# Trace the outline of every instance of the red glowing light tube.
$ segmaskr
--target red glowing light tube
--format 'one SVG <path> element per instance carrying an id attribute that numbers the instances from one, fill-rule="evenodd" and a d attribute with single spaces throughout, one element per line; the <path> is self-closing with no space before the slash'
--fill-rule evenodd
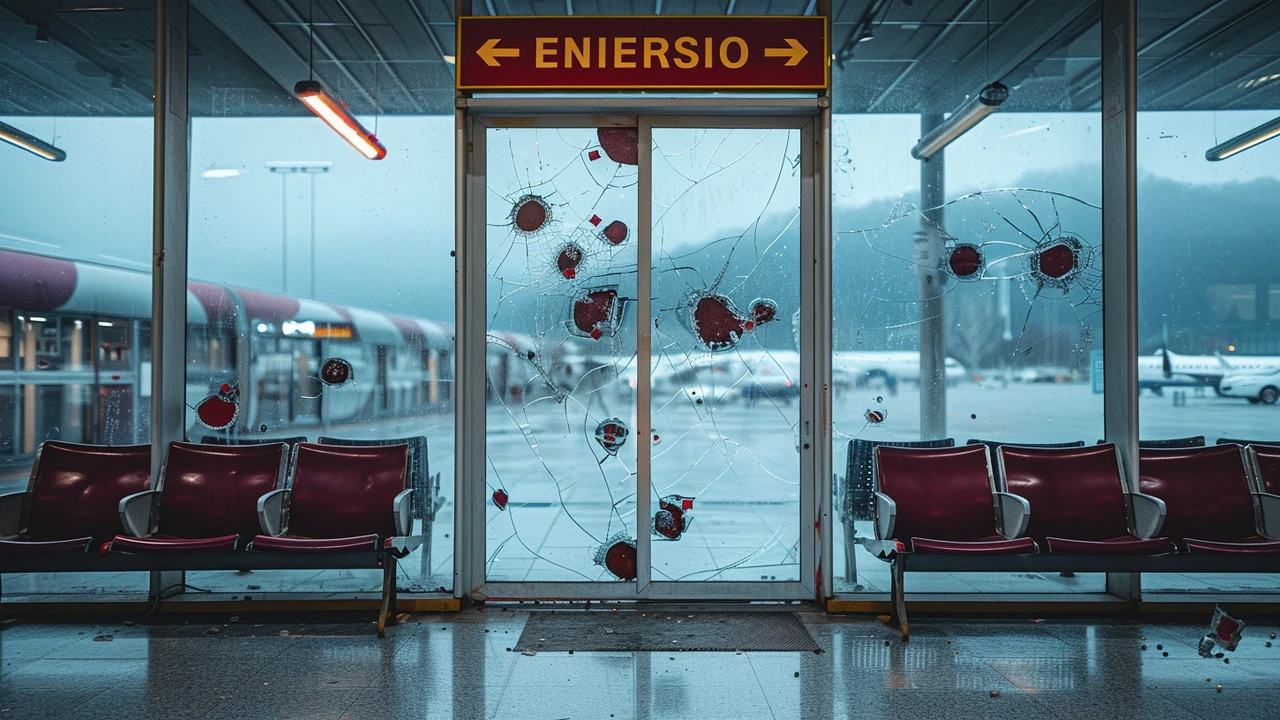
<path id="1" fill-rule="evenodd" d="M 314 80 L 304 80 L 297 83 L 294 90 L 297 96 L 312 112 L 326 123 L 345 140 L 367 158 L 373 160 L 378 160 L 386 157 L 386 149 L 379 140 L 356 120 L 339 100 L 319 82 Z"/>

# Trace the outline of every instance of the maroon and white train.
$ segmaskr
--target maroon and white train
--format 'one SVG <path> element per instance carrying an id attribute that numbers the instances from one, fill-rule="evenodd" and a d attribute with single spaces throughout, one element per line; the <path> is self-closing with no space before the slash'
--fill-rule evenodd
<path id="1" fill-rule="evenodd" d="M 225 383 L 239 384 L 240 412 L 233 433 L 266 437 L 307 434 L 306 429 L 423 415 L 451 408 L 454 340 L 450 324 L 193 280 L 187 286 L 187 403 L 193 405 Z M 113 444 L 147 441 L 149 433 L 151 281 L 146 273 L 0 249 L 0 464 L 22 462 L 46 439 Z M 322 392 L 318 367 L 329 357 L 345 358 L 354 370 L 354 382 Z M 193 411 L 188 415 L 190 437 L 211 433 L 197 424 Z"/>

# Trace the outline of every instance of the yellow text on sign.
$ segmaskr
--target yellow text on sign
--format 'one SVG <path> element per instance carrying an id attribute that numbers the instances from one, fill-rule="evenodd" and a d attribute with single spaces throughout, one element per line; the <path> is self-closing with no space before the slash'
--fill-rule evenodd
<path id="1" fill-rule="evenodd" d="M 605 69 L 666 68 L 692 69 L 700 66 L 706 68 L 720 67 L 735 69 L 743 67 L 748 62 L 749 50 L 746 41 L 742 37 L 731 36 L 718 40 L 710 37 L 698 38 L 683 35 L 672 43 L 661 37 L 563 37 L 538 37 L 535 41 L 535 67 L 548 69 L 563 68 Z"/>

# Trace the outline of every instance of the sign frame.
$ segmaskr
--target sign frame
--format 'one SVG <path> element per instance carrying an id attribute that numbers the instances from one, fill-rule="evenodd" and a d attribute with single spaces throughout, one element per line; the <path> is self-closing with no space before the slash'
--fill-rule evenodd
<path id="1" fill-rule="evenodd" d="M 503 93 L 538 93 L 548 91 L 572 92 L 606 91 L 624 93 L 637 93 L 653 91 L 708 92 L 731 91 L 763 93 L 828 93 L 831 85 L 830 19 L 822 15 L 596 15 L 573 16 L 552 15 L 482 15 L 458 17 L 456 22 L 455 43 L 455 91 L 462 93 L 486 92 Z M 463 26 L 473 22 L 498 20 L 559 21 L 609 20 L 622 21 L 656 20 L 677 22 L 683 20 L 705 21 L 710 19 L 750 22 L 760 20 L 814 23 L 821 22 L 823 78 L 822 84 L 793 84 L 779 85 L 757 84 L 736 85 L 728 84 L 582 84 L 529 84 L 463 83 Z M 477 60 L 464 60 L 471 64 Z"/>

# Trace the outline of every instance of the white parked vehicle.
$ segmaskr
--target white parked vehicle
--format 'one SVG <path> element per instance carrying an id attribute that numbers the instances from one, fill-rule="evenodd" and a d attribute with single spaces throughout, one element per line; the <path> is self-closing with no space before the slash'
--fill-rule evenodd
<path id="1" fill-rule="evenodd" d="M 1220 380 L 1219 391 L 1224 396 L 1247 398 L 1251 404 L 1263 403 L 1269 405 L 1275 404 L 1280 398 L 1280 368 L 1269 372 L 1254 374 L 1229 375 Z"/>

